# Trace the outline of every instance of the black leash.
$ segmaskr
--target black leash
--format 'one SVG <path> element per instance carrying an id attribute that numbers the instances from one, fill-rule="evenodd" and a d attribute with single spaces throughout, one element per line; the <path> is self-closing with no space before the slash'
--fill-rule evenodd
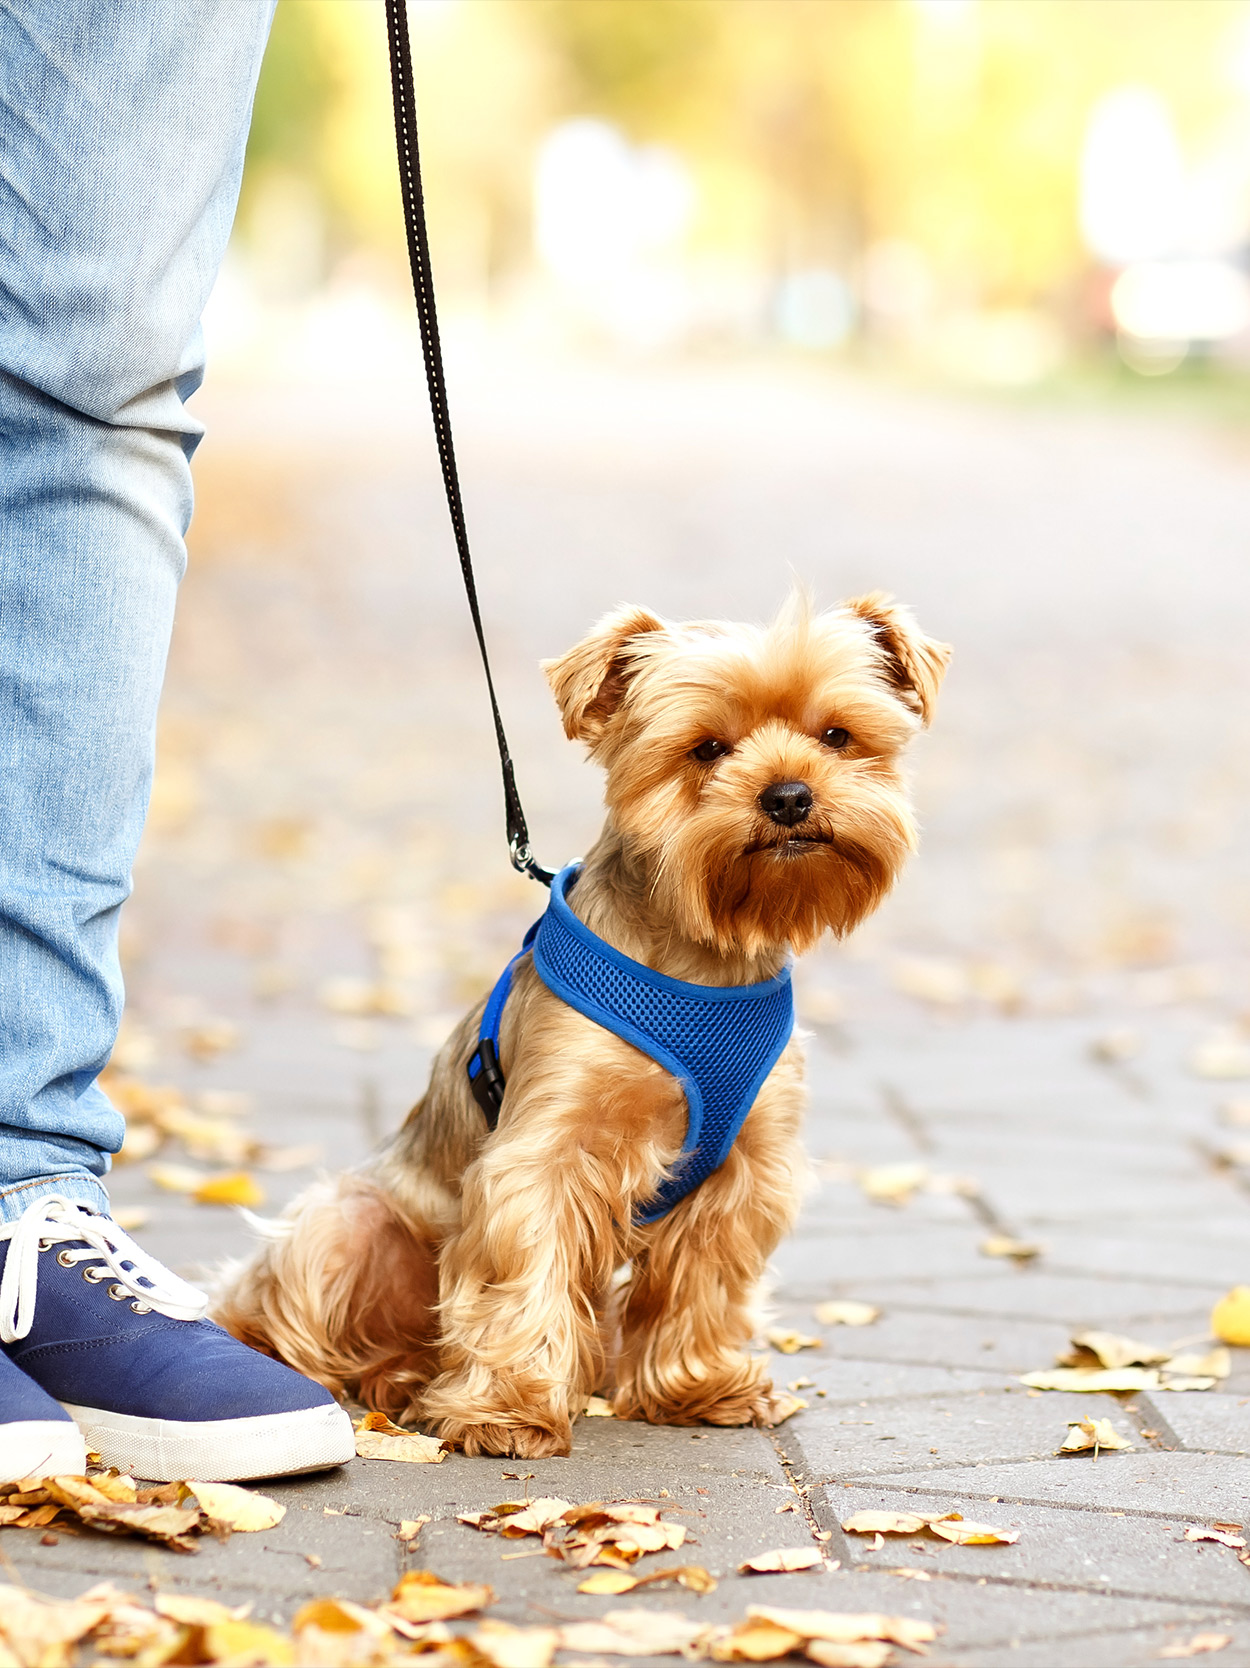
<path id="1" fill-rule="evenodd" d="M 439 459 L 465 588 L 485 674 L 501 763 L 509 849 L 513 867 L 549 887 L 554 874 L 535 861 L 491 672 L 479 607 L 453 444 L 443 368 L 419 160 L 414 87 L 405 0 L 386 0 L 386 9 L 398 163 L 411 271 Z"/>

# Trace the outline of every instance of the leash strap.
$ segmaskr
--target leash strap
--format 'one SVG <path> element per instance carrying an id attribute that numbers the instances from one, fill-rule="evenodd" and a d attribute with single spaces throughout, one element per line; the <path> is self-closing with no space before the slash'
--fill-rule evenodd
<path id="1" fill-rule="evenodd" d="M 509 851 L 513 867 L 549 887 L 554 874 L 535 861 L 494 685 L 480 613 L 456 463 L 446 391 L 419 160 L 415 97 L 405 0 L 386 0 L 386 11 L 398 163 L 410 265 L 438 453 L 466 594 L 486 679 L 501 765 Z"/>

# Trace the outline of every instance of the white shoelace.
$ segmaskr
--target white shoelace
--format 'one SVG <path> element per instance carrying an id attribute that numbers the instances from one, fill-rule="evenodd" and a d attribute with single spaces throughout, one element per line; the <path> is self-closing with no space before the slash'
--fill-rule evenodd
<path id="1" fill-rule="evenodd" d="M 0 1226 L 0 1241 L 11 1240 L 0 1284 L 0 1340 L 9 1345 L 27 1336 L 33 1325 L 39 1272 L 39 1255 L 57 1245 L 83 1241 L 57 1253 L 57 1259 L 65 1268 L 85 1263 L 82 1276 L 94 1284 L 113 1276 L 108 1295 L 118 1301 L 129 1299 L 137 1314 L 153 1310 L 175 1320 L 198 1320 L 206 1314 L 209 1299 L 202 1292 L 176 1276 L 144 1252 L 110 1219 L 56 1194 L 41 1196 L 16 1222 Z"/>

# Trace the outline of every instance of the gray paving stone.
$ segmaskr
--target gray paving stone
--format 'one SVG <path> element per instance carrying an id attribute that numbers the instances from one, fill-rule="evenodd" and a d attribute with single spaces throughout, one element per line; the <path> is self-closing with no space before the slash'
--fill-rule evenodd
<path id="1" fill-rule="evenodd" d="M 1068 1329 L 1055 1323 L 1008 1320 L 999 1315 L 979 1319 L 922 1309 L 908 1311 L 887 1309 L 878 1322 L 863 1328 L 836 1327 L 825 1331 L 822 1349 L 830 1355 L 866 1360 L 952 1367 L 974 1371 L 996 1370 L 1006 1374 L 1019 1374 L 1052 1364 L 1056 1353 L 1066 1345 Z"/>
<path id="2" fill-rule="evenodd" d="M 1132 1325 L 1159 1330 L 1161 1345 L 1190 1334 L 1206 1320 L 1211 1305 L 1224 1291 L 1218 1281 L 1207 1285 L 1205 1303 L 1200 1289 L 1161 1282 L 1135 1282 L 1127 1279 L 1103 1281 L 1093 1277 L 1053 1272 L 1043 1264 L 1019 1269 L 987 1268 L 982 1258 L 975 1278 L 941 1277 L 876 1283 L 871 1277 L 853 1282 L 853 1295 L 897 1312 L 924 1310 L 1053 1321 L 1069 1327 L 1094 1327 L 1112 1331 Z"/>
<path id="3" fill-rule="evenodd" d="M 787 1452 L 801 1454 L 807 1478 L 830 1477 L 840 1481 L 869 1474 L 902 1473 L 960 1465 L 982 1466 L 1012 1461 L 1049 1459 L 1067 1435 L 1067 1422 L 1090 1416 L 1108 1418 L 1130 1440 L 1138 1434 L 1111 1397 L 1051 1394 L 1032 1400 L 1022 1388 L 968 1390 L 956 1397 L 933 1395 L 921 1401 L 870 1400 L 866 1408 L 813 1404 L 781 1439 Z"/>
<path id="4" fill-rule="evenodd" d="M 1235 1521 L 1250 1522 L 1250 1460 L 1220 1454 L 1145 1451 L 1099 1455 L 1098 1459 L 1073 1456 L 1022 1464 L 991 1464 L 966 1470 L 948 1486 L 967 1490 L 965 1498 L 983 1501 L 996 1494 L 1005 1500 L 1149 1513 L 1168 1521 L 1172 1513 L 1190 1522 Z M 917 1472 L 895 1475 L 891 1484 L 900 1490 L 932 1488 L 932 1480 Z"/>
<path id="5" fill-rule="evenodd" d="M 1210 1393 L 1144 1393 L 1137 1399 L 1144 1409 L 1151 1409 L 1150 1422 L 1161 1423 L 1187 1449 L 1243 1455 L 1250 1453 L 1250 1394 Z"/>
<path id="6" fill-rule="evenodd" d="M 1185 1541 L 1185 1519 L 1170 1522 L 1156 1518 L 978 1500 L 972 1505 L 956 1490 L 942 1491 L 937 1478 L 930 1493 L 905 1492 L 867 1482 L 824 1488 L 817 1502 L 818 1514 L 831 1530 L 856 1512 L 868 1510 L 932 1512 L 961 1511 L 966 1519 L 1020 1532 L 1013 1545 L 956 1546 L 930 1536 L 885 1536 L 883 1548 L 876 1550 L 872 1537 L 837 1534 L 847 1567 L 875 1570 L 922 1569 L 935 1578 L 947 1577 L 1138 1598 L 1157 1598 L 1230 1607 L 1239 1612 L 1250 1639 L 1250 1578 L 1230 1547 Z"/>

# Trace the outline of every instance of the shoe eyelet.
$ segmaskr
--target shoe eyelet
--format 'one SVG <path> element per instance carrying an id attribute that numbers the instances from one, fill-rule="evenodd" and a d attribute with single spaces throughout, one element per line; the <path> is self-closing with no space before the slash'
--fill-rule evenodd
<path id="1" fill-rule="evenodd" d="M 111 1300 L 120 1302 L 126 1300 L 130 1295 L 124 1287 L 117 1283 L 115 1283 L 108 1288 L 108 1295 Z"/>
<path id="2" fill-rule="evenodd" d="M 64 1249 L 58 1253 L 56 1260 L 61 1267 L 68 1268 L 74 1266 L 74 1259 L 72 1253 Z"/>
<path id="3" fill-rule="evenodd" d="M 108 1270 L 97 1266 L 88 1266 L 83 1269 L 82 1276 L 88 1283 L 97 1284 L 108 1277 Z"/>
<path id="4" fill-rule="evenodd" d="M 132 1312 L 138 1315 L 149 1314 L 153 1312 L 152 1306 L 135 1299 L 130 1305 Z"/>

